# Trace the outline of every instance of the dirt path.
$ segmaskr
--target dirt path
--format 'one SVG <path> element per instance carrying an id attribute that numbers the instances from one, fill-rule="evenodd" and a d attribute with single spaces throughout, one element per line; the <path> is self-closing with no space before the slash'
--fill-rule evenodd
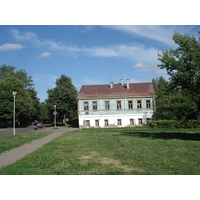
<path id="1" fill-rule="evenodd" d="M 57 130 L 56 130 L 51 134 L 36 140 L 34 140 L 28 143 L 24 144 L 19 147 L 6 151 L 0 154 L 0 168 L 15 162 L 20 159 L 24 157 L 28 154 L 33 152 L 42 147 L 47 143 L 62 135 L 65 131 L 66 132 L 77 130 L 78 129 L 72 128 L 61 128 Z M 49 129 L 45 131 L 51 132 L 52 130 Z"/>

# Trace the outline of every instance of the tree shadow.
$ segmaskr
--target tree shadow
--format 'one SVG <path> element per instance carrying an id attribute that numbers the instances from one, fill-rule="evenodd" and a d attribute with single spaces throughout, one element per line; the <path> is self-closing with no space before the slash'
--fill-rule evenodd
<path id="1" fill-rule="evenodd" d="M 172 139 L 187 140 L 200 141 L 200 133 L 191 133 L 175 132 L 136 132 L 132 131 L 134 132 L 121 132 L 120 134 L 122 135 L 134 137 L 148 138 L 155 139 L 164 139 L 168 140 Z"/>

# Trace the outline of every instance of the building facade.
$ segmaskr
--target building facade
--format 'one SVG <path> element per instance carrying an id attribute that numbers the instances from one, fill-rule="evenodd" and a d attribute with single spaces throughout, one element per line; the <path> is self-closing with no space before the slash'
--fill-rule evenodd
<path id="1" fill-rule="evenodd" d="M 126 84 L 115 84 L 111 83 L 106 85 L 83 85 L 77 97 L 78 104 L 79 128 L 100 127 L 120 127 L 133 126 L 138 125 L 147 124 L 148 120 L 151 120 L 153 113 L 154 108 L 153 89 L 151 83 L 129 83 L 128 80 Z"/>

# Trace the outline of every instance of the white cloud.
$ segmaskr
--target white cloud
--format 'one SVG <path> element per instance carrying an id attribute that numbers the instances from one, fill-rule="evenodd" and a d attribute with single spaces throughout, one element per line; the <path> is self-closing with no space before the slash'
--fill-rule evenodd
<path id="1" fill-rule="evenodd" d="M 160 72 L 160 68 L 156 65 L 158 64 L 150 64 L 138 63 L 134 65 L 133 68 L 135 68 L 139 70 L 139 71 L 151 73 L 154 72 Z"/>
<path id="2" fill-rule="evenodd" d="M 143 45 L 139 44 L 135 44 L 123 45 L 125 44 L 118 45 L 114 45 L 102 47 L 103 46 L 89 48 L 85 47 L 70 46 L 56 42 L 52 40 L 44 39 L 46 40 L 40 40 L 36 34 L 29 32 L 23 33 L 21 34 L 18 30 L 12 29 L 12 33 L 15 38 L 21 41 L 28 41 L 40 47 L 45 47 L 52 50 L 57 51 L 61 51 L 68 55 L 69 56 L 74 56 L 83 55 L 99 57 L 121 57 L 135 60 L 137 62 L 144 62 L 144 60 L 148 61 L 149 62 L 156 62 L 157 60 L 157 55 L 160 51 L 158 49 L 152 48 L 147 48 Z M 40 57 L 45 57 L 50 55 L 45 52 L 44 56 L 41 53 Z"/>
<path id="3" fill-rule="evenodd" d="M 24 46 L 20 44 L 15 44 L 7 43 L 5 44 L 0 46 L 0 51 L 8 51 L 19 50 L 23 48 L 24 48 Z"/>
<path id="4" fill-rule="evenodd" d="M 39 58 L 43 58 L 48 57 L 52 54 L 49 52 L 46 52 L 42 53 L 39 57 Z"/>
<path id="5" fill-rule="evenodd" d="M 134 37 L 138 36 L 146 38 L 155 40 L 159 42 L 165 43 L 165 44 L 173 46 L 175 45 L 172 39 L 173 35 L 175 32 L 176 31 L 182 34 L 185 33 L 190 33 L 190 31 L 194 29 L 194 26 L 169 26 L 151 25 L 118 25 L 120 26 L 117 25 L 113 26 L 104 26 L 105 28 L 109 28 L 115 30 L 121 31 L 132 35 Z"/>

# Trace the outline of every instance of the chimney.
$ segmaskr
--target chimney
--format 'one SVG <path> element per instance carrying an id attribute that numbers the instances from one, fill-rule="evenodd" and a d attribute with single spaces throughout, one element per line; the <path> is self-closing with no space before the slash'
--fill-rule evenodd
<path id="1" fill-rule="evenodd" d="M 124 79 L 120 79 L 121 81 L 121 82 L 122 87 L 124 83 Z"/>
<path id="2" fill-rule="evenodd" d="M 127 79 L 126 78 L 127 88 L 128 89 L 130 89 L 129 81 L 131 80 Z"/>
<path id="3" fill-rule="evenodd" d="M 110 88 L 113 88 L 113 82 L 110 82 Z"/>

